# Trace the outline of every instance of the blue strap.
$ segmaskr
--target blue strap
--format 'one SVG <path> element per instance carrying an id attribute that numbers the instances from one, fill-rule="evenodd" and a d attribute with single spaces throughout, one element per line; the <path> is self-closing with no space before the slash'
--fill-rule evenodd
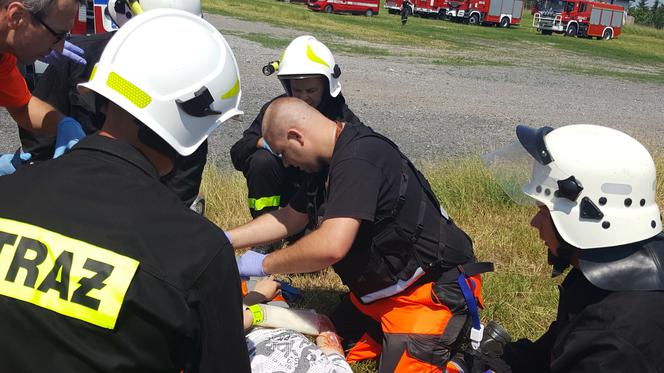
<path id="1" fill-rule="evenodd" d="M 281 292 L 282 290 L 282 295 L 288 303 L 299 301 L 303 299 L 303 295 L 299 289 L 293 286 L 287 281 L 277 280 L 280 284 Z"/>
<path id="2" fill-rule="evenodd" d="M 474 295 L 471 290 L 466 281 L 466 277 L 465 273 L 460 273 L 457 281 L 460 288 L 466 301 L 473 325 L 473 328 L 479 330 L 481 327 L 478 308 Z"/>

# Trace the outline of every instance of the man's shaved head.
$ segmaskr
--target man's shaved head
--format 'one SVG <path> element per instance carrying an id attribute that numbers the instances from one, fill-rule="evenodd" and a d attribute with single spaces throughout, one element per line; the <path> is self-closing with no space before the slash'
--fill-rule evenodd
<path id="1" fill-rule="evenodd" d="M 323 115 L 304 101 L 293 97 L 283 97 L 275 100 L 269 105 L 265 112 L 262 123 L 262 129 L 263 139 L 275 153 L 281 155 L 284 165 L 297 167 L 308 172 L 315 172 L 321 168 L 322 164 L 327 162 L 327 156 L 331 156 L 334 146 L 334 130 L 337 124 Z"/>
<path id="2" fill-rule="evenodd" d="M 306 128 L 308 123 L 313 123 L 316 118 L 323 116 L 317 110 L 309 105 L 305 101 L 292 97 L 283 97 L 275 100 L 269 105 L 264 115 L 262 123 L 262 129 L 263 137 L 269 141 L 271 139 L 276 139 L 284 137 L 289 128 L 296 128 L 301 129 Z"/>

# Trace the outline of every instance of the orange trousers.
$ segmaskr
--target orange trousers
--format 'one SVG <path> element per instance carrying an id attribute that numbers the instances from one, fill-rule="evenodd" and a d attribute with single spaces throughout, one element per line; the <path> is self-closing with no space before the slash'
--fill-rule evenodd
<path id="1" fill-rule="evenodd" d="M 433 282 L 413 286 L 398 294 L 365 305 L 351 292 L 332 316 L 332 320 L 342 338 L 351 338 L 353 344 L 346 356 L 348 363 L 379 358 L 379 373 L 391 372 L 404 373 L 445 372 L 454 373 L 463 371 L 453 363 L 448 364 L 450 355 L 449 346 L 451 341 L 444 334 L 453 315 L 449 308 L 444 303 L 432 290 Z M 481 293 L 481 277 L 477 275 L 466 279 L 480 306 L 482 302 Z M 359 333 L 357 329 L 366 326 L 366 331 Z M 456 339 L 458 333 L 452 337 Z"/>

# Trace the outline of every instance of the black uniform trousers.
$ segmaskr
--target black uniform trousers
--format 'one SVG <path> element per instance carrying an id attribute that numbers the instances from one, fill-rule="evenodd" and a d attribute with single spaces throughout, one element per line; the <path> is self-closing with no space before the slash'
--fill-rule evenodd
<path id="1" fill-rule="evenodd" d="M 248 192 L 248 203 L 250 208 L 250 212 L 253 218 L 287 205 L 290 199 L 299 188 L 300 182 L 302 178 L 302 174 L 294 168 L 285 168 L 280 158 L 275 156 L 265 149 L 258 149 L 248 157 L 243 172 L 247 182 Z"/>

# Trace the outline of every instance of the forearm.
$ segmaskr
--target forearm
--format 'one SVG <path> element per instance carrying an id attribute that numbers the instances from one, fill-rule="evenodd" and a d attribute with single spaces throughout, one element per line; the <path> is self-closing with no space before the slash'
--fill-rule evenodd
<path id="1" fill-rule="evenodd" d="M 317 230 L 305 236 L 293 244 L 268 255 L 263 263 L 263 268 L 264 272 L 270 274 L 293 273 L 304 273 L 317 271 L 326 268 L 343 258 L 332 248 L 333 244 L 334 236 L 326 232 L 322 227 Z"/>
<path id="2" fill-rule="evenodd" d="M 246 224 L 235 228 L 227 232 L 230 236 L 234 248 L 237 249 L 273 242 L 288 236 L 291 234 L 300 230 L 306 225 L 307 219 L 306 215 L 298 212 L 287 206 L 287 207 L 262 215 Z"/>
<path id="3" fill-rule="evenodd" d="M 350 250 L 362 221 L 352 218 L 334 218 L 325 220 L 318 229 L 289 246 L 267 256 L 263 262 L 263 271 L 268 274 L 287 273 L 303 273 L 321 270 L 343 259 Z"/>
<path id="4" fill-rule="evenodd" d="M 55 135 L 57 131 L 57 125 L 64 118 L 62 114 L 49 104 L 34 96 L 32 96 L 28 104 L 22 107 L 18 108 L 7 109 L 10 114 L 20 127 L 30 132 Z"/>

